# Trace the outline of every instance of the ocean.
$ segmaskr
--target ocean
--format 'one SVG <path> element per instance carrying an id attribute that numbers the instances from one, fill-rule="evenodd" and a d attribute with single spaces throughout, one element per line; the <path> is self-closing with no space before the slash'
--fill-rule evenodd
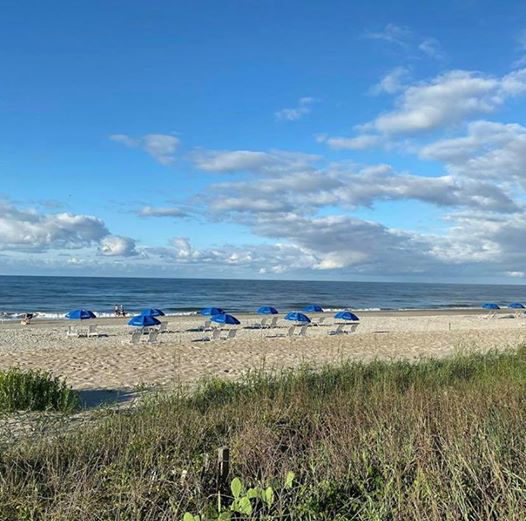
<path id="1" fill-rule="evenodd" d="M 0 319 L 14 319 L 26 312 L 38 313 L 39 318 L 60 318 L 70 309 L 87 308 L 102 316 L 111 316 L 114 304 L 123 304 L 126 311 L 133 312 L 146 307 L 162 308 L 168 315 L 195 314 L 202 307 L 210 306 L 221 307 L 230 312 L 252 312 L 261 305 L 273 305 L 280 311 L 298 310 L 308 304 L 315 303 L 330 311 L 343 309 L 368 310 L 478 308 L 485 302 L 494 302 L 503 306 L 516 301 L 526 301 L 526 286 L 516 285 L 436 284 L 410 283 L 307 281 L 287 281 L 203 279 L 116 278 L 15 276 L 0 276 Z"/>

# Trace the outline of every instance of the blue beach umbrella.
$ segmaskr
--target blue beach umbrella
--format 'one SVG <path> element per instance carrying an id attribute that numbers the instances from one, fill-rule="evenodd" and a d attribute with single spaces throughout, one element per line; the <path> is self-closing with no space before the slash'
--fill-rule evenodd
<path id="1" fill-rule="evenodd" d="M 78 310 L 73 310 L 69 312 L 65 315 L 67 319 L 76 320 L 82 320 L 96 318 L 96 316 L 92 311 L 83 309 L 76 309 Z"/>
<path id="2" fill-rule="evenodd" d="M 257 309 L 257 313 L 262 314 L 278 314 L 278 312 L 275 307 L 269 306 L 262 306 Z"/>
<path id="3" fill-rule="evenodd" d="M 481 307 L 484 309 L 495 310 L 499 310 L 500 308 L 501 307 L 494 303 L 486 303 Z"/>
<path id="4" fill-rule="evenodd" d="M 285 315 L 285 320 L 289 320 L 303 323 L 307 324 L 311 322 L 310 318 L 304 314 L 300 312 L 290 312 Z"/>
<path id="5" fill-rule="evenodd" d="M 310 304 L 312 305 L 308 305 L 303 308 L 303 311 L 308 312 L 323 312 L 323 308 L 321 306 L 314 304 Z"/>
<path id="6" fill-rule="evenodd" d="M 142 309 L 140 315 L 146 315 L 154 317 L 161 316 L 165 316 L 165 314 L 162 310 L 154 308 L 152 308 Z"/>
<path id="7" fill-rule="evenodd" d="M 203 308 L 200 312 L 201 315 L 207 316 L 211 316 L 216 315 L 223 314 L 226 312 L 222 309 L 220 308 L 210 307 L 206 307 L 208 308 Z"/>
<path id="8" fill-rule="evenodd" d="M 216 314 L 211 317 L 211 321 L 222 324 L 238 325 L 240 322 L 237 318 L 229 314 L 221 313 L 223 314 Z"/>
<path id="9" fill-rule="evenodd" d="M 507 307 L 514 309 L 525 309 L 525 307 L 522 303 L 516 302 L 515 302 L 511 304 Z"/>
<path id="10" fill-rule="evenodd" d="M 128 321 L 128 325 L 139 327 L 149 327 L 159 325 L 160 321 L 154 317 L 149 315 L 138 315 L 133 317 Z"/>
<path id="11" fill-rule="evenodd" d="M 339 311 L 341 312 L 337 312 L 334 316 L 336 319 L 340 319 L 350 321 L 359 321 L 359 317 L 354 314 L 354 313 L 347 311 Z"/>

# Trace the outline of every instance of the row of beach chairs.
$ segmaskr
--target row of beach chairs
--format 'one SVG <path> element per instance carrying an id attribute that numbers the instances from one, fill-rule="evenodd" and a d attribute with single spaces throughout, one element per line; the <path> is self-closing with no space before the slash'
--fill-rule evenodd
<path id="1" fill-rule="evenodd" d="M 145 336 L 143 331 L 140 329 L 135 331 L 131 334 L 130 338 L 126 343 L 133 345 L 136 345 L 142 342 L 148 344 L 155 344 L 159 342 L 157 338 L 160 332 L 159 330 L 153 329 L 148 332 L 147 336 Z"/>
<path id="2" fill-rule="evenodd" d="M 248 329 L 272 329 L 278 327 L 277 325 L 279 318 L 277 317 L 270 318 L 264 318 L 260 321 L 255 322 L 248 326 L 245 327 Z M 211 320 L 206 320 L 202 325 L 197 328 L 198 330 L 203 331 L 211 331 L 213 327 Z M 312 326 L 316 326 L 329 325 L 324 323 L 327 317 L 321 317 L 317 319 L 313 319 L 309 325 Z M 306 327 L 305 325 L 300 327 Z"/>
<path id="3" fill-rule="evenodd" d="M 198 339 L 195 341 L 203 341 L 226 340 L 231 340 L 235 338 L 237 333 L 237 329 L 230 329 L 226 335 L 227 336 L 221 336 L 221 329 L 219 328 L 213 328 L 211 331 L 211 335 L 209 336 Z"/>
<path id="4" fill-rule="evenodd" d="M 273 317 L 271 318 L 264 318 L 260 321 L 256 322 L 249 326 L 250 329 L 271 329 L 277 327 L 277 323 L 279 319 L 278 317 Z M 321 326 L 325 323 L 326 317 L 321 317 L 317 319 L 313 319 L 310 324 L 312 326 Z"/>
<path id="5" fill-rule="evenodd" d="M 66 333 L 66 337 L 96 337 L 105 336 L 104 333 L 99 332 L 97 324 L 93 324 L 86 327 L 85 328 L 79 327 L 68 326 Z M 158 327 L 146 328 L 142 328 L 135 330 L 132 334 L 136 334 L 139 338 L 146 333 L 156 333 L 155 339 L 159 333 L 167 332 L 167 322 L 162 322 Z"/>
<path id="6" fill-rule="evenodd" d="M 98 337 L 104 335 L 98 331 L 97 325 L 90 325 L 86 328 L 75 328 L 69 325 L 66 331 L 66 337 L 81 337 L 83 336 L 88 337 Z"/>
<path id="7" fill-rule="evenodd" d="M 153 344 L 158 342 L 158 335 L 167 331 L 167 322 L 161 322 L 160 326 L 156 328 L 145 328 L 137 329 L 133 331 L 129 340 L 124 343 L 135 345 L 141 343 Z M 196 340 L 199 341 L 232 340 L 236 337 L 237 329 L 229 329 L 225 337 L 221 335 L 221 327 L 211 327 L 211 321 L 206 321 L 198 330 L 205 331 L 210 331 L 210 335 Z M 275 335 L 269 338 L 302 336 L 306 336 L 309 327 L 322 325 L 326 317 L 322 317 L 318 322 L 300 326 L 293 325 L 288 327 L 286 333 L 279 335 Z M 90 325 L 86 328 L 75 328 L 68 326 L 66 333 L 66 337 L 98 337 L 102 335 L 98 330 L 97 325 Z M 341 323 L 333 330 L 329 331 L 329 335 L 349 334 L 354 332 L 359 324 L 349 324 Z M 260 329 L 272 329 L 276 327 L 278 318 L 274 317 L 271 319 L 264 319 L 260 322 L 254 324 L 249 328 Z M 297 334 L 295 330 L 299 330 Z"/>

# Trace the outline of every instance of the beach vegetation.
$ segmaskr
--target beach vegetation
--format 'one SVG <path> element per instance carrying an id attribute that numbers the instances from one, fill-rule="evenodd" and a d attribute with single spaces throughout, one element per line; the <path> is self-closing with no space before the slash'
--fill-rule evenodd
<path id="1" fill-rule="evenodd" d="M 524 521 L 526 500 L 526 347 L 512 351 L 462 354 L 443 360 L 344 362 L 338 366 L 273 373 L 252 373 L 241 381 L 204 381 L 194 393 L 180 390 L 150 398 L 135 410 L 117 412 L 77 431 L 69 431 L 4 447 L 0 454 L 0 520 L 57 521 L 115 519 L 130 521 L 225 521 L 229 520 L 390 521 L 495 520 Z"/>
<path id="2" fill-rule="evenodd" d="M 35 370 L 22 370 L 17 368 L 0 371 L 0 411 L 6 412 L 23 411 L 37 411 L 52 410 L 66 413 L 71 412 L 79 407 L 79 399 L 77 393 L 71 389 L 63 379 L 53 376 L 47 372 Z"/>

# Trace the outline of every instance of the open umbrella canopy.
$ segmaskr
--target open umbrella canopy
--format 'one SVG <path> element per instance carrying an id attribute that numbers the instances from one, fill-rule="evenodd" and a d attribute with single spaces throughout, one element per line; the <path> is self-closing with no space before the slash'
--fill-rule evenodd
<path id="1" fill-rule="evenodd" d="M 149 327 L 160 324 L 160 321 L 154 317 L 149 315 L 138 315 L 133 317 L 128 321 L 128 325 L 139 327 Z"/>
<path id="2" fill-rule="evenodd" d="M 240 321 L 235 317 L 229 314 L 221 313 L 223 314 L 216 314 L 211 317 L 211 321 L 218 323 L 225 324 L 236 325 L 240 324 Z"/>
<path id="3" fill-rule="evenodd" d="M 497 310 L 501 309 L 499 308 L 501 307 L 494 303 L 486 303 L 481 307 L 484 309 Z"/>
<path id="4" fill-rule="evenodd" d="M 96 318 L 96 316 L 92 311 L 83 309 L 76 309 L 78 310 L 73 310 L 69 312 L 65 315 L 67 319 L 78 320 L 82 320 Z"/>
<path id="5" fill-rule="evenodd" d="M 337 319 L 339 319 L 351 321 L 359 321 L 359 317 L 353 313 L 348 311 L 341 311 L 336 313 L 334 316 Z"/>
<path id="6" fill-rule="evenodd" d="M 140 314 L 143 315 L 148 315 L 154 317 L 161 316 L 165 316 L 165 314 L 162 310 L 154 308 L 146 308 L 148 309 L 143 309 Z"/>
<path id="7" fill-rule="evenodd" d="M 300 312 L 288 312 L 284 318 L 287 320 L 295 321 L 297 322 L 310 323 L 311 321 L 309 317 L 304 314 Z"/>
<path id="8" fill-rule="evenodd" d="M 200 314 L 206 316 L 211 316 L 215 315 L 224 314 L 225 312 L 223 309 L 219 308 L 212 307 L 209 307 L 201 309 Z"/>
<path id="9" fill-rule="evenodd" d="M 308 305 L 303 308 L 303 311 L 308 312 L 323 312 L 323 308 L 321 306 L 314 304 L 310 304 L 312 305 Z"/>
<path id="10" fill-rule="evenodd" d="M 507 307 L 514 309 L 523 309 L 526 307 L 522 304 L 523 303 L 515 302 L 511 304 Z"/>
<path id="11" fill-rule="evenodd" d="M 278 312 L 275 307 L 269 306 L 262 306 L 257 309 L 257 313 L 262 314 L 278 314 Z"/>

